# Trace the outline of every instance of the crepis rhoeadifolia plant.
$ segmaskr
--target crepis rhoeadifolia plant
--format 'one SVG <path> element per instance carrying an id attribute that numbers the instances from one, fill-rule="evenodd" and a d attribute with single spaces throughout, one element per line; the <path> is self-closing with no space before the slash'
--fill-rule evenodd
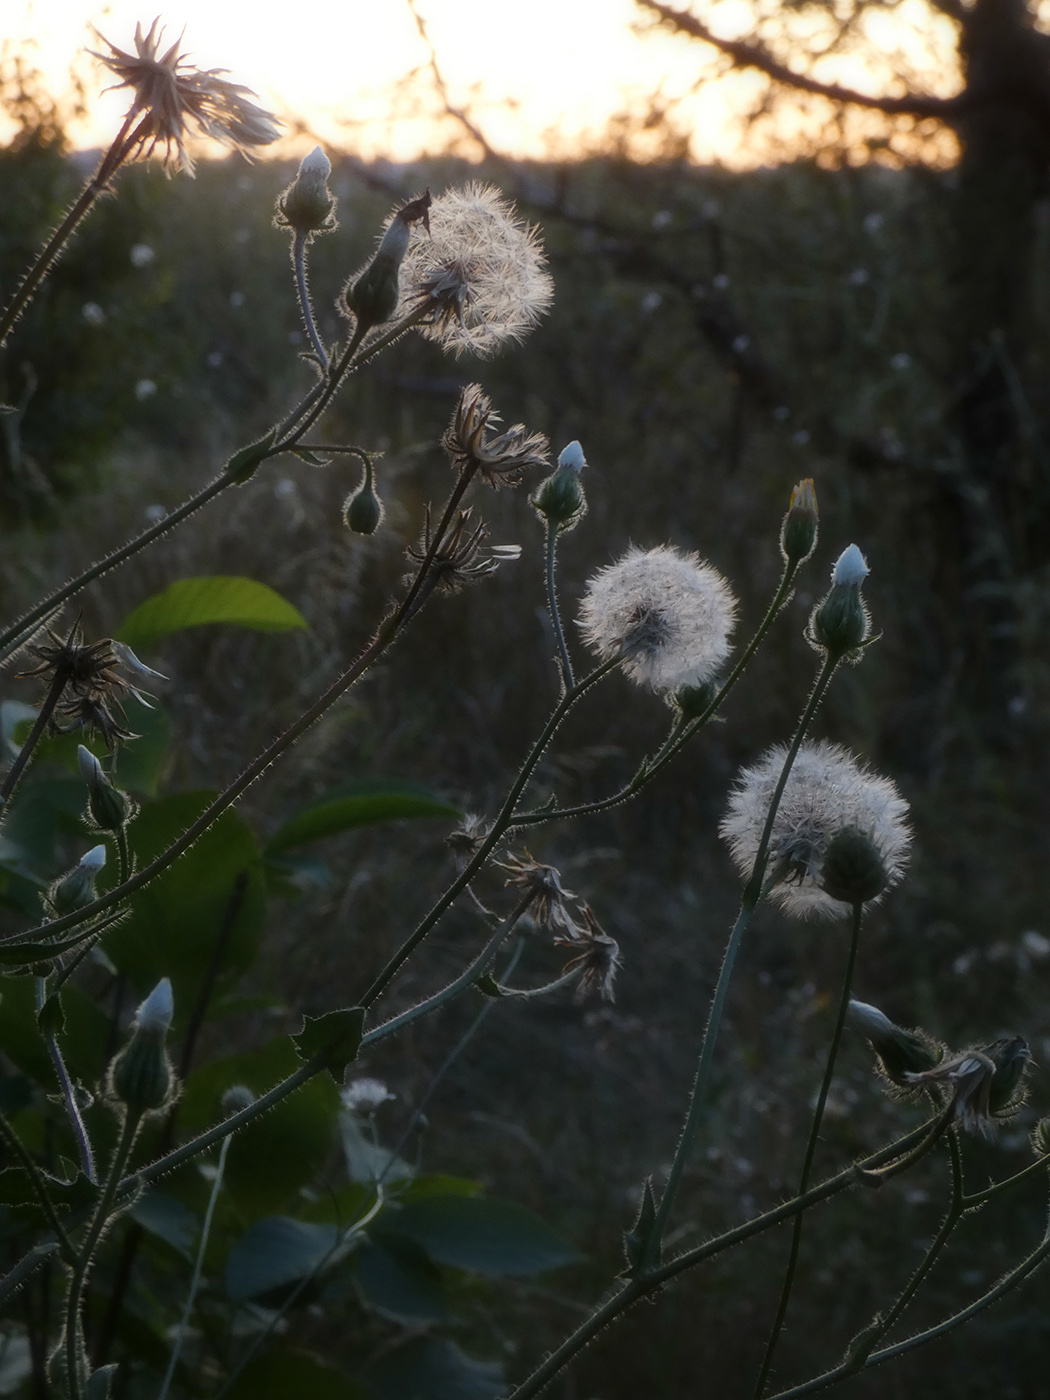
<path id="1" fill-rule="evenodd" d="M 30 987 L 39 1072 L 22 1104 L 0 1095 L 3 1200 L 13 1257 L 0 1287 L 6 1317 L 23 1316 L 31 1375 L 72 1400 L 98 1400 L 130 1382 L 136 1393 L 224 1393 L 272 1348 L 297 1307 L 336 1307 L 345 1293 L 318 1290 L 345 1275 L 388 1325 L 400 1315 L 388 1300 L 397 1238 L 428 1266 L 471 1268 L 469 1228 L 495 1228 L 484 1200 L 413 1191 L 412 1168 L 377 1141 L 376 1116 L 390 1096 L 383 1083 L 350 1070 L 359 1054 L 458 998 L 484 995 L 482 1015 L 506 998 L 614 998 L 616 975 L 630 970 L 608 921 L 527 848 L 529 828 L 584 819 L 640 795 L 719 712 L 786 604 L 817 543 L 819 508 L 811 479 L 794 486 L 778 539 L 783 573 L 765 614 L 734 650 L 739 604 L 717 567 L 671 545 L 631 549 L 593 574 L 567 627 L 555 569 L 559 551 L 586 510 L 584 448 L 572 441 L 552 461 L 546 437 L 502 422 L 480 384 L 466 385 L 442 441 L 453 475 L 445 501 L 426 511 L 406 552 L 410 571 L 364 644 L 308 709 L 156 850 L 139 842 L 140 804 L 119 783 L 119 756 L 136 742 L 124 708 L 155 673 L 118 640 L 87 640 L 80 617 L 60 617 L 75 594 L 286 452 L 321 465 L 342 453 L 358 458 L 363 476 L 343 508 L 350 537 L 373 535 L 385 522 L 373 451 L 313 436 L 348 377 L 411 330 L 453 353 L 487 357 L 525 337 L 550 306 L 554 292 L 539 237 L 494 187 L 480 183 L 408 199 L 392 212 L 367 263 L 347 278 L 339 303 L 344 331 L 334 344 L 322 338 L 309 291 L 308 258 L 337 222 L 328 156 L 317 146 L 277 202 L 275 223 L 290 234 L 293 280 L 307 339 L 308 386 L 280 423 L 235 453 L 203 489 L 136 538 L 42 599 L 0 635 L 1 652 L 43 693 L 0 782 L 0 817 L 15 830 L 20 784 L 53 736 L 74 733 L 89 850 L 44 888 L 36 919 L 0 940 L 0 965 L 13 983 Z M 821 701 L 842 664 L 859 662 L 875 640 L 863 594 L 869 564 L 855 544 L 843 549 L 805 631 L 818 671 L 793 733 L 740 773 L 720 829 L 741 875 L 742 895 L 701 1039 L 694 1084 L 670 1168 L 647 1180 L 624 1238 L 623 1271 L 594 1311 L 528 1375 L 507 1382 L 448 1343 L 385 1333 L 376 1350 L 452 1368 L 464 1394 L 537 1396 L 607 1324 L 676 1277 L 784 1222 L 793 1239 L 754 1394 L 764 1396 L 793 1290 L 805 1213 L 842 1191 L 877 1186 L 943 1149 L 951 1167 L 946 1220 L 896 1298 L 863 1326 L 843 1358 L 779 1395 L 814 1392 L 952 1330 L 1024 1280 L 1050 1253 L 1050 1234 L 988 1290 L 933 1326 L 894 1341 L 900 1320 L 959 1223 L 987 1201 L 1045 1167 L 1050 1138 L 1043 1122 L 1032 1137 L 1036 1161 L 1010 1178 L 968 1193 L 963 1180 L 964 1134 L 990 1138 L 1023 1101 L 1030 1051 L 1020 1035 L 956 1050 L 852 997 L 864 913 L 904 877 L 911 834 L 899 790 L 835 742 L 810 737 Z M 90 1083 L 70 1071 L 70 1013 L 90 998 L 92 969 L 121 970 L 144 892 L 162 879 L 178 926 L 178 872 L 204 851 L 245 791 L 402 638 L 422 610 L 520 560 L 518 543 L 492 544 L 471 492 L 522 486 L 540 532 L 554 666 L 551 711 L 493 813 L 466 817 L 449 836 L 450 881 L 367 988 L 282 1040 L 269 1081 L 250 1087 L 229 1074 L 211 1120 L 183 1127 L 179 1094 L 192 1101 L 195 1039 L 214 981 L 180 1025 L 171 968 L 145 994 L 126 1032 L 117 999 Z M 675 1253 L 666 1244 L 684 1174 L 709 1124 L 712 1068 L 738 949 L 760 900 L 794 917 L 841 921 L 849 928 L 847 965 L 794 1196 L 719 1236 Z M 84 190 L 14 293 L 0 322 L 0 344 L 9 339 L 64 245 L 126 163 L 151 156 L 193 172 L 187 143 L 194 130 L 248 153 L 277 137 L 277 122 L 220 73 L 195 69 L 155 22 L 128 53 L 107 42 L 99 57 L 133 97 L 122 128 Z M 307 1085 L 342 1084 L 336 1107 L 353 1193 L 338 1216 L 317 1216 L 318 1193 L 302 1183 L 295 1209 L 239 1225 L 229 1149 Z M 532 777 L 568 714 L 621 675 L 667 702 L 668 735 L 619 789 L 577 807 L 532 798 Z M 813 1184 L 816 1147 L 846 1025 L 866 1039 L 889 1091 L 928 1106 L 926 1118 L 897 1140 Z M 119 1336 L 138 1237 L 162 1198 L 192 1219 L 152 1296 L 154 1347 L 111 1363 L 105 1337 Z M 384 1017 L 383 1002 L 430 933 L 457 903 L 478 919 L 474 950 L 453 979 L 404 1011 Z M 531 987 L 513 980 L 526 937 L 539 930 L 562 952 L 558 976 Z M 195 1202 L 208 1181 L 202 1215 L 156 1188 L 193 1164 L 203 1167 L 183 1194 Z M 447 1257 L 418 1223 L 439 1211 L 443 1230 L 468 1229 Z M 503 882 L 499 908 L 489 908 L 474 886 L 486 869 Z M 385 1395 L 382 1357 L 359 1372 L 365 1390 Z M 377 1301 L 376 1260 L 388 1269 L 386 1309 Z M 310 1391 L 310 1360 L 289 1391 Z M 214 1233 L 225 1231 L 226 1259 L 215 1259 Z M 545 1234 L 546 1265 L 565 1261 Z M 229 908 L 240 914 L 239 873 Z"/>

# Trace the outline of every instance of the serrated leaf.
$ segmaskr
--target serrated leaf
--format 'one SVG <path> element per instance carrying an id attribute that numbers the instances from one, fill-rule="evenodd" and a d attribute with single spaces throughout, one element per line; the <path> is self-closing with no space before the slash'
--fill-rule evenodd
<path id="1" fill-rule="evenodd" d="M 162 592 L 147 599 L 130 614 L 116 634 L 118 639 L 135 648 L 149 647 L 161 638 L 174 632 L 209 624 L 228 624 L 266 632 L 306 629 L 309 625 L 297 609 L 268 585 L 246 577 L 218 575 L 194 577 L 175 581 Z"/>
<path id="2" fill-rule="evenodd" d="M 376 778 L 348 784 L 329 791 L 300 811 L 281 827 L 264 848 L 268 857 L 298 846 L 357 827 L 384 821 L 434 817 L 459 818 L 462 814 L 458 808 L 419 785 L 398 779 Z"/>
<path id="3" fill-rule="evenodd" d="M 277 428 L 273 427 L 259 440 L 234 453 L 225 465 L 224 474 L 236 483 L 242 484 L 250 479 L 272 448 L 277 436 Z"/>
<path id="4" fill-rule="evenodd" d="M 378 1239 L 392 1233 L 413 1240 L 436 1262 L 492 1276 L 530 1276 L 574 1262 L 580 1257 L 575 1249 L 535 1214 L 514 1202 L 458 1195 L 430 1196 L 381 1217 L 380 1227 L 372 1232 Z"/>
<path id="5" fill-rule="evenodd" d="M 337 1083 L 342 1083 L 346 1066 L 356 1058 L 362 1037 L 366 1012 L 364 1008 L 356 1007 L 334 1011 L 317 1018 L 305 1017 L 302 1031 L 291 1037 L 300 1058 L 305 1062 L 321 1055 L 325 1065 Z"/>
<path id="6" fill-rule="evenodd" d="M 258 1221 L 243 1234 L 230 1251 L 224 1273 L 226 1291 L 234 1303 L 264 1297 L 299 1282 L 335 1259 L 339 1247 L 340 1231 L 333 1225 L 302 1222 L 286 1216 L 271 1216 Z"/>

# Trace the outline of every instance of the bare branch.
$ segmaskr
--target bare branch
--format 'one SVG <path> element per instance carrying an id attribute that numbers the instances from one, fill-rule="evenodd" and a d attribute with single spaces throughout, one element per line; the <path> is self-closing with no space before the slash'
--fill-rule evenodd
<path id="1" fill-rule="evenodd" d="M 869 95 L 834 83 L 824 83 L 794 71 L 760 46 L 746 41 L 724 39 L 717 36 L 701 20 L 691 13 L 675 9 L 657 0 L 635 0 L 639 5 L 679 31 L 711 45 L 733 60 L 735 66 L 763 71 L 776 82 L 838 103 L 865 107 L 889 114 L 939 118 L 951 122 L 974 100 L 967 93 L 947 99 L 915 93 L 900 97 Z"/>

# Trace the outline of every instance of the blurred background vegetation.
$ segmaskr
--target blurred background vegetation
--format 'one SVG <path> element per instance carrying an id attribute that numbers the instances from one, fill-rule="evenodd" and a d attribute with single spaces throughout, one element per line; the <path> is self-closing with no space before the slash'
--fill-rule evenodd
<path id="1" fill-rule="evenodd" d="M 448 469 L 437 444 L 462 384 L 479 379 L 507 421 L 584 443 L 589 514 L 563 545 L 562 580 L 569 615 L 588 575 L 632 543 L 696 549 L 729 576 L 741 599 L 741 637 L 758 621 L 779 574 L 777 532 L 792 484 L 813 475 L 822 511 L 819 552 L 724 717 L 630 807 L 530 833 L 530 849 L 589 900 L 625 954 L 616 1006 L 499 1005 L 441 1085 L 414 1146 L 430 1170 L 470 1178 L 554 1221 L 586 1259 L 542 1286 L 478 1294 L 463 1326 L 472 1350 L 519 1374 L 558 1339 L 615 1269 L 644 1174 L 670 1160 L 712 982 L 739 889 L 715 830 L 734 771 L 791 730 L 815 667 L 800 631 L 840 549 L 856 540 L 873 568 L 867 595 L 882 640 L 836 682 L 816 726 L 895 778 L 913 806 L 917 850 L 908 880 L 868 921 L 856 995 L 959 1046 L 1020 1032 L 1044 1064 L 1050 1051 L 1050 924 L 1047 913 L 1048 572 L 1050 212 L 1038 203 L 1020 322 L 991 342 L 1010 414 L 1001 457 L 1018 537 L 991 622 L 955 514 L 970 485 L 957 401 L 958 334 L 948 256 L 956 173 L 802 161 L 741 175 L 670 159 L 640 166 L 614 150 L 574 164 L 368 166 L 333 153 L 340 228 L 314 248 L 312 285 L 326 335 L 337 334 L 334 301 L 396 199 L 477 176 L 494 179 L 541 225 L 557 287 L 554 313 L 523 347 L 491 363 L 453 362 L 409 335 L 347 385 L 325 434 L 384 452 L 377 478 L 388 521 L 374 538 L 349 537 L 339 507 L 360 473 L 344 458 L 322 470 L 285 458 L 82 597 L 89 635 L 108 635 L 141 600 L 188 574 L 241 573 L 271 584 L 304 612 L 311 631 L 271 637 L 214 629 L 161 643 L 146 659 L 172 678 L 161 699 L 176 736 L 163 784 L 169 793 L 223 785 L 367 638 Z M 0 363 L 0 396 L 21 411 L 0 421 L 1 586 L 5 616 L 205 483 L 234 448 L 262 432 L 308 381 L 285 239 L 270 223 L 291 165 L 203 162 L 193 182 L 144 167 L 127 171 L 60 262 Z M 558 691 L 543 601 L 540 528 L 521 491 L 479 501 L 495 542 L 521 542 L 524 557 L 479 589 L 432 605 L 426 623 L 249 794 L 242 809 L 263 839 L 308 798 L 338 783 L 380 776 L 419 781 L 464 809 L 490 814 Z M 796 1176 L 846 948 L 841 929 L 794 924 L 768 910 L 757 920 L 734 988 L 714 1112 L 681 1202 L 681 1244 L 783 1198 Z M 231 1014 L 205 1032 L 225 1052 L 255 1044 L 265 1018 L 351 1002 L 451 873 L 441 821 L 338 837 L 270 916 L 256 990 L 279 994 L 280 1007 Z M 601 1339 L 553 1392 L 567 1400 L 667 1397 L 743 1393 L 775 1305 L 786 1238 L 776 1233 L 684 1279 Z M 807 1218 L 804 1269 L 778 1363 L 785 1384 L 835 1359 L 859 1325 L 902 1284 L 940 1221 L 948 1174 L 940 1160 L 871 1194 L 851 1194 Z M 841 1387 L 855 1397 L 1044 1396 L 1050 1283 L 1042 1276 L 959 1334 Z M 610 792 L 663 737 L 668 712 L 619 679 L 573 718 L 540 773 L 566 804 Z M 42 101 L 22 90 L 23 132 L 0 156 L 0 284 L 8 288 L 83 177 Z M 1045 1207 L 1037 1186 L 990 1208 L 952 1246 L 910 1319 L 931 1322 L 991 1281 L 1041 1230 Z M 877 1088 L 866 1047 L 854 1037 L 843 1056 L 821 1156 L 830 1170 L 914 1120 Z M 381 1113 L 393 1139 L 477 1006 L 458 1005 L 364 1063 L 398 1095 Z M 390 1002 L 407 1005 L 459 966 L 478 924 L 466 907 L 447 917 Z M 1034 1077 L 1033 1106 L 992 1145 L 970 1147 L 970 1187 L 1028 1161 L 1027 1130 L 1049 1103 L 1044 1072 Z M 52 876 L 80 853 L 71 834 L 57 835 Z M 554 967 L 547 953 L 528 951 L 525 972 Z"/>

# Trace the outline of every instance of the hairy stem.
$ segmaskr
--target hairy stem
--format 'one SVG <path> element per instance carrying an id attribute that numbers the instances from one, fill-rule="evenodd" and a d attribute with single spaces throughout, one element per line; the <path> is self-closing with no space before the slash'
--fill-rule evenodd
<path id="1" fill-rule="evenodd" d="M 574 683 L 573 670 L 566 643 L 560 615 L 556 582 L 556 557 L 559 534 L 559 525 L 548 518 L 546 529 L 546 581 L 548 609 L 558 648 L 560 673 L 564 692 L 571 690 Z"/>
<path id="2" fill-rule="evenodd" d="M 323 370 L 327 372 L 328 364 L 327 353 L 317 331 L 313 309 L 308 287 L 306 268 L 306 252 L 309 236 L 306 232 L 297 230 L 294 237 L 292 253 L 298 297 L 303 321 L 314 352 Z"/>
<path id="3" fill-rule="evenodd" d="M 7 805 L 37 745 L 44 734 L 68 680 L 68 673 L 64 666 L 58 665 L 47 695 L 28 734 L 0 787 L 0 817 Z"/>
<path id="4" fill-rule="evenodd" d="M 813 1117 L 796 1195 L 801 1196 L 807 1190 L 829 1091 L 833 1077 L 848 1008 L 858 948 L 863 906 L 859 902 L 853 907 L 850 947 L 834 1032 L 828 1053 L 825 1070 Z M 755 1389 L 755 1400 L 760 1400 L 764 1392 L 790 1302 L 796 1272 L 805 1214 L 799 1213 L 794 1219 L 791 1245 L 780 1300 Z"/>
<path id="5" fill-rule="evenodd" d="M 97 1183 L 95 1162 L 90 1138 L 81 1113 L 75 1090 L 66 1067 L 54 1030 L 42 1031 L 56 1076 L 68 1119 L 75 1138 L 82 1171 L 91 1183 Z M 48 993 L 47 980 L 44 976 L 36 979 L 36 1000 L 38 1012 L 43 1008 Z"/>

